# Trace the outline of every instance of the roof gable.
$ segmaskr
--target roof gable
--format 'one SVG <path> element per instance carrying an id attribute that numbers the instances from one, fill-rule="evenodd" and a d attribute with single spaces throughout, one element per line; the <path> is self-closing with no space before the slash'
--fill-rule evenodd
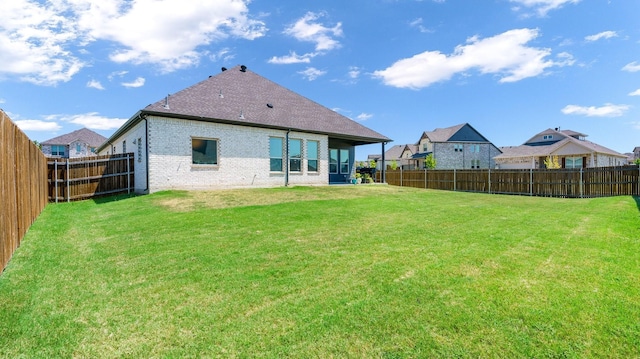
<path id="1" fill-rule="evenodd" d="M 80 141 L 85 143 L 93 147 L 97 147 L 104 143 L 107 139 L 107 138 L 93 131 L 86 128 L 83 128 L 51 139 L 42 142 L 43 145 L 68 145 L 76 141 Z"/>
<path id="2" fill-rule="evenodd" d="M 467 123 L 457 125 L 445 128 L 437 128 L 433 131 L 423 133 L 418 143 L 422 140 L 426 138 L 432 143 L 441 142 L 490 142 L 469 124 Z"/>
<path id="3" fill-rule="evenodd" d="M 237 66 L 169 96 L 164 99 L 146 107 L 142 112 L 173 117 L 228 123 L 240 125 L 297 130 L 297 131 L 319 133 L 366 143 L 386 142 L 390 139 L 338 113 L 281 86 L 243 67 Z"/>

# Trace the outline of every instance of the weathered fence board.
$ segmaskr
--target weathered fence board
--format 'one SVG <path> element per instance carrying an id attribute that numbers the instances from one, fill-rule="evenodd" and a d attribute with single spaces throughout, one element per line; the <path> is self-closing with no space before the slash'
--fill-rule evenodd
<path id="1" fill-rule="evenodd" d="M 508 170 L 489 170 L 485 169 L 475 170 L 387 170 L 385 176 L 387 183 L 391 185 L 420 188 L 501 194 L 506 194 L 574 198 L 581 198 L 602 197 L 623 195 L 640 196 L 640 165 L 631 166 L 591 168 L 583 169 L 556 169 L 552 170 L 538 169 Z M 380 172 L 378 172 L 375 179 L 380 182 Z"/>
<path id="2" fill-rule="evenodd" d="M 86 157 L 71 159 L 56 159 L 50 158 L 48 164 L 48 185 L 49 201 L 53 202 L 77 200 L 106 195 L 121 193 L 130 193 L 134 186 L 134 157 L 133 153 L 115 155 Z"/>
<path id="3" fill-rule="evenodd" d="M 10 119 L 4 112 L 0 110 L 0 272 L 4 269 L 29 228 L 47 204 L 46 180 L 46 158 L 38 148 Z"/>

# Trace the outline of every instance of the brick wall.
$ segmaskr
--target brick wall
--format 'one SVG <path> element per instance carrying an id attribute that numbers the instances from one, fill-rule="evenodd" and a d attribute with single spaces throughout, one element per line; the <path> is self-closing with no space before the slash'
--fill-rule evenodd
<path id="1" fill-rule="evenodd" d="M 285 185 L 285 172 L 270 172 L 269 143 L 270 136 L 286 138 L 286 131 L 275 130 L 215 123 L 148 116 L 149 177 L 147 189 L 146 176 L 146 160 L 145 127 L 144 120 L 112 143 L 116 153 L 122 153 L 122 141 L 126 141 L 126 151 L 136 153 L 136 192 L 150 192 L 171 189 L 204 189 L 250 187 L 272 187 Z M 289 184 L 314 185 L 328 184 L 328 136 L 295 132 L 291 132 L 288 137 L 302 140 L 303 154 L 302 172 L 289 174 Z M 218 140 L 218 165 L 192 165 L 192 137 Z M 319 172 L 307 172 L 306 143 L 310 140 L 319 141 Z M 142 139 L 142 153 L 138 156 L 138 139 Z"/>

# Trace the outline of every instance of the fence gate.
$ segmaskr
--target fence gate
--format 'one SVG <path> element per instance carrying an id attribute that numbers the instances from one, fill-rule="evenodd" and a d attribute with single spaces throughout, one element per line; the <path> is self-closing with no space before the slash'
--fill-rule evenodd
<path id="1" fill-rule="evenodd" d="M 134 188 L 134 157 L 133 153 L 115 155 L 87 157 L 71 159 L 49 159 L 48 166 L 49 201 L 53 202 L 77 200 L 121 193 L 131 193 Z"/>

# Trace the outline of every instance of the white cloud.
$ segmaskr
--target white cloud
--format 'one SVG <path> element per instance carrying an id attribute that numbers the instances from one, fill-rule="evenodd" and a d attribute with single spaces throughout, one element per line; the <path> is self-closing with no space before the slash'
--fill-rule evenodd
<path id="1" fill-rule="evenodd" d="M 303 77 L 310 81 L 312 81 L 325 74 L 326 74 L 326 71 L 324 71 L 317 69 L 313 67 L 310 67 L 306 69 L 306 70 L 298 72 L 298 73 L 303 75 Z"/>
<path id="2" fill-rule="evenodd" d="M 352 79 L 356 79 L 360 76 L 361 72 L 360 68 L 353 66 L 351 66 L 349 71 L 348 74 L 349 78 Z"/>
<path id="3" fill-rule="evenodd" d="M 144 86 L 146 80 L 142 77 L 138 77 L 134 81 L 128 82 L 124 82 L 120 84 L 123 86 L 129 88 L 136 88 Z"/>
<path id="4" fill-rule="evenodd" d="M 427 51 L 409 58 L 399 60 L 386 69 L 373 72 L 374 77 L 381 78 L 386 85 L 397 87 L 417 89 L 427 87 L 438 82 L 449 80 L 453 75 L 474 69 L 483 74 L 496 74 L 501 77 L 499 82 L 515 82 L 529 77 L 533 77 L 543 74 L 546 69 L 555 66 L 566 66 L 571 65 L 575 62 L 569 53 L 562 53 L 558 55 L 560 61 L 553 61 L 547 58 L 552 54 L 550 49 L 529 47 L 525 45 L 538 36 L 538 29 L 514 29 L 489 38 L 480 39 L 476 36 L 469 38 L 465 45 L 458 45 L 450 56 L 437 51 Z"/>
<path id="5" fill-rule="evenodd" d="M 592 35 L 588 36 L 585 37 L 585 40 L 591 42 L 597 41 L 601 39 L 607 39 L 615 37 L 619 36 L 618 35 L 615 31 L 605 31 L 597 34 Z"/>
<path id="6" fill-rule="evenodd" d="M 54 122 L 38 120 L 18 120 L 14 122 L 21 130 L 26 131 L 59 131 L 62 127 L 58 123 Z"/>
<path id="7" fill-rule="evenodd" d="M 2 98 L 0 98 L 0 104 L 2 104 L 6 102 L 6 100 Z"/>
<path id="8" fill-rule="evenodd" d="M 112 61 L 139 64 L 148 63 L 160 65 L 161 69 L 167 72 L 196 65 L 202 54 L 197 48 L 231 36 L 251 40 L 263 36 L 267 30 L 263 21 L 248 19 L 247 0 L 230 0 L 185 2 L 181 0 L 138 0 L 131 2 L 130 6 L 122 6 L 120 0 L 106 0 L 99 3 L 89 0 L 75 0 L 83 4 L 75 6 L 79 16 L 79 26 L 90 34 L 92 38 L 108 40 L 119 44 L 120 48 L 109 55 Z M 154 19 L 141 26 L 140 19 Z"/>
<path id="9" fill-rule="evenodd" d="M 638 89 L 634 91 L 630 93 L 629 92 L 629 96 L 640 96 L 640 89 Z"/>
<path id="10" fill-rule="evenodd" d="M 516 11 L 520 11 L 523 7 L 528 8 L 533 10 L 540 16 L 545 16 L 549 11 L 561 8 L 563 6 L 566 4 L 577 4 L 582 0 L 509 0 L 512 2 L 518 4 L 514 9 Z"/>
<path id="11" fill-rule="evenodd" d="M 264 22 L 249 18 L 247 5 L 249 0 L 186 1 L 178 0 L 132 0 L 128 1 L 116 0 L 63 0 L 40 2 L 25 0 L 0 1 L 0 13 L 4 15 L 0 26 L 0 51 L 2 58 L 0 73 L 15 76 L 22 80 L 42 85 L 54 85 L 60 82 L 68 81 L 86 65 L 77 55 L 87 54 L 84 49 L 74 49 L 99 41 L 109 42 L 104 47 L 115 48 L 110 55 L 111 60 L 118 63 L 155 64 L 163 71 L 168 72 L 198 64 L 201 57 L 207 53 L 199 48 L 229 37 L 243 38 L 249 40 L 264 36 L 267 30 Z"/>
<path id="12" fill-rule="evenodd" d="M 77 40 L 80 35 L 73 20 L 62 15 L 63 5 L 58 2 L 49 2 L 45 5 L 26 0 L 13 0 L 11 1 L 0 1 L 0 12 L 3 16 L 0 26 L 0 54 L 2 54 L 2 66 L 0 66 L 0 74 L 6 74 L 15 76 L 21 80 L 40 85 L 54 85 L 60 82 L 67 82 L 86 65 L 67 49 L 68 45 Z"/>
<path id="13" fill-rule="evenodd" d="M 315 57 L 318 54 L 314 53 L 310 53 L 302 55 L 299 55 L 292 51 L 289 55 L 278 57 L 275 56 L 268 60 L 268 63 L 277 64 L 285 64 L 306 63 L 310 63 L 311 58 Z"/>
<path id="14" fill-rule="evenodd" d="M 95 80 L 90 80 L 87 84 L 86 86 L 90 88 L 98 89 L 99 90 L 103 90 L 105 89 L 101 83 L 99 81 Z"/>
<path id="15" fill-rule="evenodd" d="M 630 63 L 626 65 L 621 69 L 624 71 L 632 72 L 636 72 L 640 71 L 640 64 L 634 61 L 635 62 Z"/>
<path id="16" fill-rule="evenodd" d="M 309 12 L 292 25 L 285 29 L 284 33 L 293 37 L 300 41 L 311 42 L 315 43 L 315 51 L 329 51 L 340 47 L 340 43 L 333 37 L 339 37 L 343 35 L 340 23 L 332 27 L 327 27 L 315 21 L 325 15 L 322 13 L 317 13 Z"/>
<path id="17" fill-rule="evenodd" d="M 597 107 L 591 106 L 589 107 L 573 105 L 569 105 L 565 107 L 561 110 L 563 114 L 572 115 L 582 115 L 590 117 L 619 117 L 623 115 L 631 107 L 627 105 L 616 105 L 608 103 L 601 107 Z"/>
<path id="18" fill-rule="evenodd" d="M 110 118 L 101 116 L 96 112 L 91 112 L 91 113 L 72 115 L 51 115 L 50 118 L 58 118 L 59 120 L 76 124 L 81 125 L 90 129 L 103 130 L 109 130 L 116 129 L 123 125 L 128 119 L 114 118 Z"/>
<path id="19" fill-rule="evenodd" d="M 417 28 L 421 33 L 431 33 L 434 31 L 427 28 L 423 25 L 423 19 L 421 18 L 417 18 L 409 23 L 409 26 L 413 28 Z"/>
<path id="20" fill-rule="evenodd" d="M 359 121 L 365 121 L 373 117 L 373 114 L 363 113 L 361 113 L 355 118 Z"/>

